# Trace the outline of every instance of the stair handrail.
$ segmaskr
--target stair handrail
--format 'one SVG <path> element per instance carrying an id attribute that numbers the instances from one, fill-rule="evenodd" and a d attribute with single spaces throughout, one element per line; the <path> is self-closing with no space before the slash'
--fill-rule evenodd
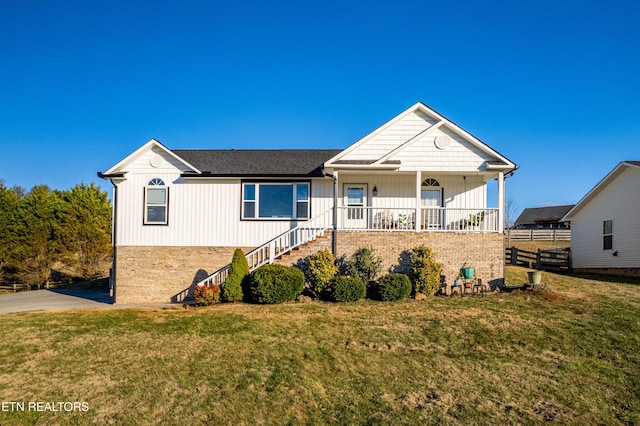
<path id="1" fill-rule="evenodd" d="M 331 208 L 291 229 L 284 232 L 245 254 L 249 267 L 250 272 L 267 263 L 272 263 L 279 257 L 304 244 L 311 242 L 321 235 L 327 230 L 332 228 L 332 214 L 333 208 Z M 228 275 L 231 264 L 227 264 L 196 284 L 196 286 L 204 286 L 223 285 Z"/>

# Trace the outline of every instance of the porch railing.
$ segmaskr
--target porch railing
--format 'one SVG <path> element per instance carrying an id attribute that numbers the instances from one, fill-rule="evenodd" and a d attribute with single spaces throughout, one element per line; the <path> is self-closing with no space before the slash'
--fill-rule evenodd
<path id="1" fill-rule="evenodd" d="M 425 232 L 498 232 L 498 208 L 422 208 L 418 211 L 414 208 L 351 207 L 338 207 L 338 229 L 350 231 L 402 231 Z"/>

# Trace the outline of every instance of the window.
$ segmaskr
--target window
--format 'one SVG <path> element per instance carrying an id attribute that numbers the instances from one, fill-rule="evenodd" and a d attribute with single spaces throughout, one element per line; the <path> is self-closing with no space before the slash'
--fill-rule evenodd
<path id="1" fill-rule="evenodd" d="M 268 182 L 263 182 L 259 183 L 244 183 L 242 191 L 242 219 L 308 219 L 310 216 L 310 194 L 309 190 L 310 184 L 301 182 L 290 183 Z"/>
<path id="2" fill-rule="evenodd" d="M 612 248 L 612 237 L 613 235 L 612 220 L 607 220 L 603 221 L 603 250 L 611 250 Z"/>
<path id="3" fill-rule="evenodd" d="M 145 190 L 145 201 L 144 224 L 157 225 L 164 225 L 168 224 L 168 216 L 167 212 L 168 208 L 168 188 L 166 188 L 164 183 L 160 178 L 155 178 L 150 180 Z"/>

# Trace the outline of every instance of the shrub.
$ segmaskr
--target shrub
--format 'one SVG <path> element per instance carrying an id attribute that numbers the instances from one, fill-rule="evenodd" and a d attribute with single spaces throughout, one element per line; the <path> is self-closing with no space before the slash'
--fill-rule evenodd
<path id="1" fill-rule="evenodd" d="M 194 290 L 193 297 L 199 304 L 207 306 L 207 305 L 216 304 L 220 302 L 221 289 L 219 285 L 214 285 L 212 286 L 196 286 Z"/>
<path id="2" fill-rule="evenodd" d="M 354 277 L 359 278 L 366 283 L 373 281 L 382 269 L 382 259 L 379 257 L 374 255 L 372 248 L 362 247 L 357 250 L 344 264 L 344 274 Z"/>
<path id="3" fill-rule="evenodd" d="M 234 302 L 243 300 L 243 290 L 242 285 L 243 281 L 249 272 L 249 267 L 245 255 L 241 249 L 236 249 L 234 252 L 230 268 L 222 290 L 222 300 L 226 302 Z"/>
<path id="4" fill-rule="evenodd" d="M 336 261 L 335 256 L 331 253 L 325 250 L 321 250 L 316 253 L 309 256 L 303 260 L 302 265 L 306 280 L 310 285 L 310 290 L 314 293 L 316 297 L 320 297 L 324 291 L 328 283 L 334 278 L 338 271 L 338 268 L 335 263 Z"/>
<path id="5" fill-rule="evenodd" d="M 288 301 L 294 301 L 298 294 L 300 294 L 304 288 L 304 273 L 299 269 L 275 264 L 265 265 L 257 269 L 250 275 L 249 288 L 251 295 L 251 300 L 256 303 L 262 303 L 267 304 L 280 303 Z"/>
<path id="6" fill-rule="evenodd" d="M 420 292 L 429 295 L 435 295 L 440 288 L 440 278 L 442 271 L 442 264 L 436 262 L 432 250 L 424 245 L 420 245 L 412 249 L 410 258 L 411 262 L 411 267 L 409 275 L 413 285 L 413 293 Z"/>
<path id="7" fill-rule="evenodd" d="M 343 276 L 338 276 L 331 280 L 326 288 L 325 297 L 329 300 L 336 302 L 353 302 L 365 297 L 366 291 L 366 286 L 360 278 Z"/>
<path id="8" fill-rule="evenodd" d="M 412 288 L 410 279 L 407 275 L 398 273 L 391 273 L 381 278 L 378 283 L 377 288 L 378 297 L 384 301 L 392 301 L 407 298 L 411 293 Z"/>

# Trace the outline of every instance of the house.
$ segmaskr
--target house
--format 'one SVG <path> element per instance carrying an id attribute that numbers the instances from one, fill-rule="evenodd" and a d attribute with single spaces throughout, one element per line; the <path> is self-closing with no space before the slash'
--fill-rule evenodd
<path id="1" fill-rule="evenodd" d="M 564 205 L 562 206 L 556 206 L 532 208 L 525 208 L 515 222 L 515 229 L 570 229 L 570 221 L 563 221 L 562 219 L 566 214 L 575 205 Z"/>
<path id="2" fill-rule="evenodd" d="M 625 161 L 620 163 L 591 190 L 567 213 L 563 220 L 572 222 L 572 235 L 571 246 L 574 272 L 609 273 L 623 275 L 640 276 L 640 223 L 637 218 L 640 207 L 640 161 Z"/>
<path id="3" fill-rule="evenodd" d="M 293 263 L 301 247 L 308 252 L 324 248 L 331 250 L 338 256 L 348 256 L 363 245 L 373 247 L 382 258 L 386 271 L 399 264 L 402 252 L 420 244 L 430 246 L 444 266 L 444 273 L 453 281 L 462 264 L 472 265 L 485 282 L 503 280 L 504 177 L 516 169 L 514 163 L 423 103 L 417 103 L 344 150 L 172 150 L 153 139 L 99 176 L 112 182 L 114 194 L 114 264 L 111 271 L 115 302 L 179 301 L 198 283 L 223 282 L 234 248 L 245 250 L 251 269 L 272 262 Z M 498 207 L 487 207 L 487 182 L 496 179 Z"/>

